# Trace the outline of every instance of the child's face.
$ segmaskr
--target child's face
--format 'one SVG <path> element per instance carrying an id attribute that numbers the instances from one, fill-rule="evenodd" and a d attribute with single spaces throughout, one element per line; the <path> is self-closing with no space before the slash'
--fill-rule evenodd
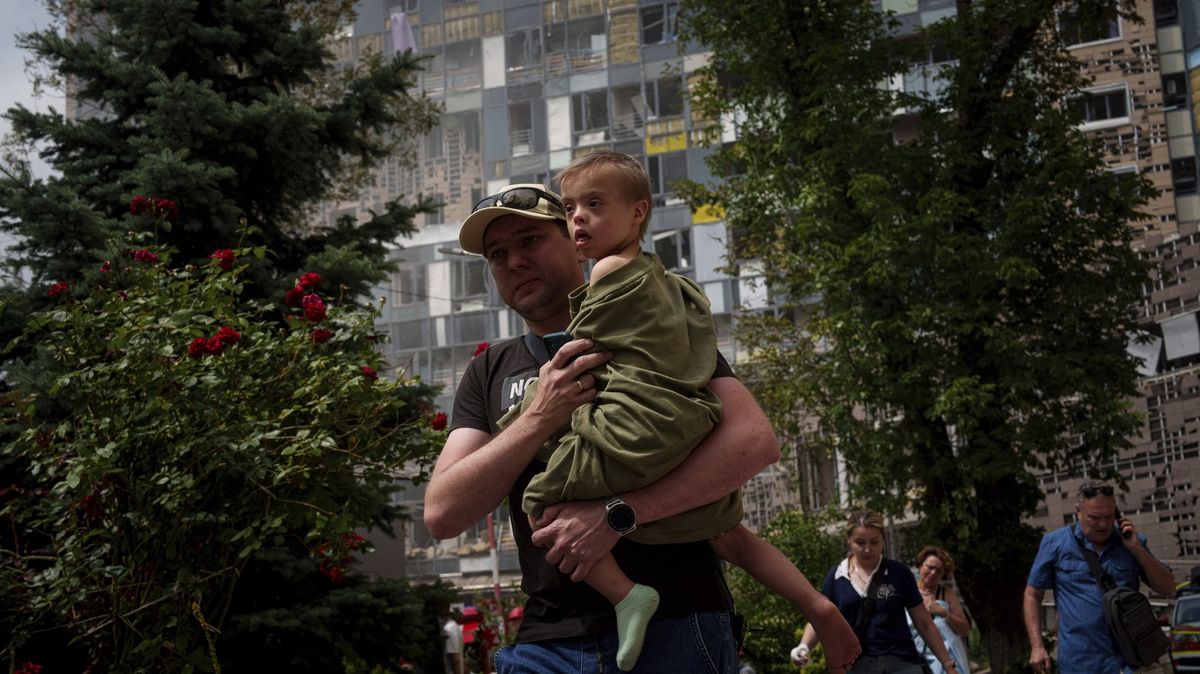
<path id="1" fill-rule="evenodd" d="M 562 185 L 562 197 L 570 235 L 580 253 L 591 259 L 598 259 L 640 247 L 640 225 L 645 216 L 647 204 L 644 200 L 631 201 L 614 178 L 601 171 L 590 170 Z"/>

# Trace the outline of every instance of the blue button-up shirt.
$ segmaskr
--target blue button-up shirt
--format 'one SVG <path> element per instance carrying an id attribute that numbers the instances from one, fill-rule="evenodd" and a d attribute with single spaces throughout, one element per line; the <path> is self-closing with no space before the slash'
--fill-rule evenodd
<path id="1" fill-rule="evenodd" d="M 1096 547 L 1082 535 L 1081 526 L 1077 523 L 1070 527 L 1063 527 L 1044 536 L 1026 584 L 1034 588 L 1053 591 L 1058 617 L 1058 671 L 1062 674 L 1103 674 L 1130 673 L 1134 668 L 1125 666 L 1119 649 L 1108 628 L 1103 607 L 1103 593 L 1075 540 L 1082 541 L 1087 548 L 1095 553 Z M 1098 555 L 1102 567 L 1118 585 L 1138 589 L 1145 572 L 1133 555 L 1122 543 L 1116 527 Z M 1143 547 L 1147 549 L 1145 538 L 1138 535 Z"/>

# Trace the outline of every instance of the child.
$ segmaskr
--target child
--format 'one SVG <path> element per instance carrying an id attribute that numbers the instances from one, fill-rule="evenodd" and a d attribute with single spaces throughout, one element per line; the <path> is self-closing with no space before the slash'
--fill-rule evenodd
<path id="1" fill-rule="evenodd" d="M 605 151 L 580 158 L 558 174 L 569 231 L 580 254 L 596 261 L 589 284 L 571 292 L 571 336 L 592 338 L 598 350 L 613 351 L 613 359 L 601 370 L 593 371 L 599 392 L 595 403 L 576 409 L 569 432 L 550 444 L 547 468 L 529 483 L 522 506 L 533 519 L 547 506 L 564 501 L 604 498 L 649 484 L 679 465 L 720 419 L 720 401 L 705 387 L 716 366 L 716 332 L 706 297 L 693 281 L 666 272 L 656 257 L 639 249 L 650 211 L 649 178 L 639 161 L 626 155 Z M 627 534 L 639 543 L 674 543 L 710 539 L 720 557 L 741 567 L 808 616 L 825 644 L 832 671 L 849 665 L 860 649 L 852 631 L 838 612 L 778 550 L 742 527 L 740 492 L 712 504 L 637 528 Z M 617 616 L 619 668 L 628 672 L 637 663 L 648 624 L 659 602 L 655 589 L 631 582 L 610 554 L 595 565 L 585 581 L 614 604 Z"/>

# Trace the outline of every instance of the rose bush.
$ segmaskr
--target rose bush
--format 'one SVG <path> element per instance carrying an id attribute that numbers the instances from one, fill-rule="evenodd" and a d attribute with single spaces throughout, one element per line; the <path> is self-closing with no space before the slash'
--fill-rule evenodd
<path id="1" fill-rule="evenodd" d="M 219 668 L 223 624 L 243 588 L 238 579 L 258 550 L 289 548 L 309 551 L 311 568 L 344 584 L 352 552 L 363 552 L 369 543 L 358 537 L 386 507 L 398 482 L 424 479 L 444 438 L 425 418 L 433 389 L 417 381 L 371 376 L 388 371 L 375 349 L 374 309 L 347 310 L 320 296 L 319 276 L 306 273 L 296 284 L 307 295 L 303 308 L 292 307 L 282 324 L 276 304 L 238 302 L 243 285 L 235 262 L 265 257 L 264 248 L 220 250 L 202 267 L 171 268 L 171 251 L 139 244 L 116 247 L 91 290 L 77 286 L 53 309 L 36 315 L 18 342 L 58 365 L 49 387 L 21 381 L 3 403 L 6 421 L 20 433 L 3 451 L 27 467 L 28 483 L 7 487 L 0 512 L 21 533 L 13 549 L 0 550 L 0 592 L 15 627 L 7 650 L 19 653 L 22 638 L 53 624 L 84 649 L 93 671 L 211 671 Z M 132 205 L 173 217 L 172 206 L 147 199 Z M 362 660 L 344 639 L 342 660 Z M 320 334 L 312 328 L 320 313 Z"/>

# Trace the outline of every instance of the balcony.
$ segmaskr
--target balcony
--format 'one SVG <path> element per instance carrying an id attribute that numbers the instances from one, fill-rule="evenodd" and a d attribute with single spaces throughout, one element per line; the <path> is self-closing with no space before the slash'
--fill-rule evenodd
<path id="1" fill-rule="evenodd" d="M 478 90 L 482 85 L 482 74 L 480 68 L 468 68 L 449 72 L 446 74 L 446 85 L 450 93 L 461 93 Z"/>
<path id="2" fill-rule="evenodd" d="M 533 129 L 522 129 L 509 132 L 510 145 L 510 153 L 512 157 L 516 157 L 525 156 L 533 154 Z"/>

